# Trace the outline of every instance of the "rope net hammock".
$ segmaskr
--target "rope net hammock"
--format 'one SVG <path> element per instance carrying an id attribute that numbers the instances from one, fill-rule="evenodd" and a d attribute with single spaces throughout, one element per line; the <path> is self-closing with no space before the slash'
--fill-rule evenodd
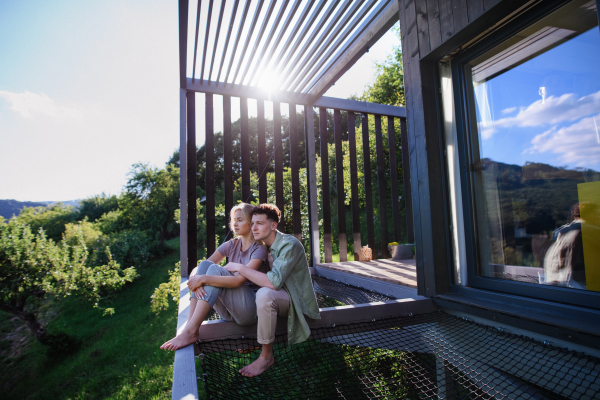
<path id="1" fill-rule="evenodd" d="M 240 375 L 238 370 L 256 359 L 260 352 L 254 339 L 234 339 L 199 343 L 201 353 L 196 362 L 199 373 L 199 389 L 210 399 L 436 399 L 600 399 L 600 360 L 584 354 L 571 351 L 440 312 L 314 329 L 308 341 L 287 347 L 285 335 L 277 336 L 275 347 L 276 364 L 257 378 L 247 378 Z M 250 352 L 239 349 L 256 349 Z"/>

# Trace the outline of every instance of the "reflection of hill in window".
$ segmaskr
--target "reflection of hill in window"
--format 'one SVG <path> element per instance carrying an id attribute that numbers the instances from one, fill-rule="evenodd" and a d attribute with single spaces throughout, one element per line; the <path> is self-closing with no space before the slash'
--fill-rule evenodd
<path id="1" fill-rule="evenodd" d="M 523 180 L 548 179 L 571 179 L 584 181 L 584 173 L 585 169 L 581 168 L 572 169 L 568 169 L 561 167 L 556 167 L 542 163 L 526 162 L 523 168 Z"/>
<path id="2" fill-rule="evenodd" d="M 571 208 L 578 200 L 577 184 L 585 182 L 584 175 L 599 174 L 591 170 L 561 168 L 546 164 L 529 162 L 524 166 L 500 163 L 485 159 L 485 165 L 494 162 L 497 167 L 497 187 L 489 190 L 498 190 L 503 225 L 506 227 L 514 225 L 515 221 L 519 220 L 519 228 L 525 228 L 526 235 L 535 234 L 548 234 L 558 227 L 570 222 L 569 218 Z"/>

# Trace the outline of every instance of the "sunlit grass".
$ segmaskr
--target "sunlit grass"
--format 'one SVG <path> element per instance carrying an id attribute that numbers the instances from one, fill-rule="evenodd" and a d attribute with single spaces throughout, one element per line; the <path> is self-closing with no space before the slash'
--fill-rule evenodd
<path id="1" fill-rule="evenodd" d="M 159 315 L 150 313 L 150 297 L 158 283 L 168 280 L 167 271 L 173 268 L 179 257 L 179 252 L 175 251 L 138 269 L 141 276 L 107 302 L 117 311 L 114 316 L 106 317 L 86 303 L 73 299 L 50 312 L 58 314 L 51 318 L 48 328 L 50 332 L 65 332 L 75 336 L 83 342 L 81 349 L 76 354 L 53 357 L 48 357 L 46 348 L 30 337 L 29 344 L 18 357 L 0 359 L 0 374 L 4 377 L 0 391 L 3 399 L 171 399 L 173 364 L 173 353 L 161 351 L 158 347 L 175 333 L 177 311 L 172 302 L 171 308 Z M 6 313 L 0 316 L 0 326 L 4 331 L 7 327 Z M 178 238 L 168 244 L 173 247 L 177 245 Z M 0 346 L 9 345 L 5 340 Z"/>

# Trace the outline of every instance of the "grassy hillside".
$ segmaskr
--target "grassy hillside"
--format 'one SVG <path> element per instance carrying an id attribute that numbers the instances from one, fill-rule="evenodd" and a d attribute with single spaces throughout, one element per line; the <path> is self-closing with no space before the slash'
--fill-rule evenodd
<path id="1" fill-rule="evenodd" d="M 80 342 L 80 348 L 70 355 L 68 351 L 57 352 L 38 343 L 23 326 L 11 335 L 11 325 L 21 325 L 20 321 L 13 319 L 6 313 L 0 314 L 0 392 L 3 399 L 170 399 L 173 363 L 173 353 L 161 351 L 158 347 L 175 333 L 177 312 L 173 301 L 168 310 L 159 315 L 150 313 L 150 296 L 159 284 L 168 280 L 167 270 L 173 269 L 179 257 L 178 238 L 167 242 L 173 252 L 138 269 L 140 277 L 119 292 L 102 306 L 115 307 L 116 315 L 104 317 L 87 303 L 74 299 L 68 301 L 60 308 L 47 308 L 45 314 L 50 333 L 62 332 L 75 336 Z M 76 340 L 71 347 L 77 349 Z"/>

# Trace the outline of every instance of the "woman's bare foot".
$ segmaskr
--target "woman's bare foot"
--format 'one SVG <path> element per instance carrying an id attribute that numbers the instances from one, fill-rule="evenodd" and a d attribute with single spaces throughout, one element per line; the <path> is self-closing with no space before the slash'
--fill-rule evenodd
<path id="1" fill-rule="evenodd" d="M 178 335 L 174 338 L 166 342 L 160 347 L 161 349 L 174 351 L 187 346 L 188 345 L 194 343 L 198 340 L 198 332 L 192 333 L 188 332 L 184 330 L 181 334 Z"/>
<path id="2" fill-rule="evenodd" d="M 275 360 L 273 356 L 266 358 L 259 356 L 257 360 L 241 369 L 239 371 L 243 376 L 250 377 L 258 376 L 264 372 L 273 365 Z"/>

